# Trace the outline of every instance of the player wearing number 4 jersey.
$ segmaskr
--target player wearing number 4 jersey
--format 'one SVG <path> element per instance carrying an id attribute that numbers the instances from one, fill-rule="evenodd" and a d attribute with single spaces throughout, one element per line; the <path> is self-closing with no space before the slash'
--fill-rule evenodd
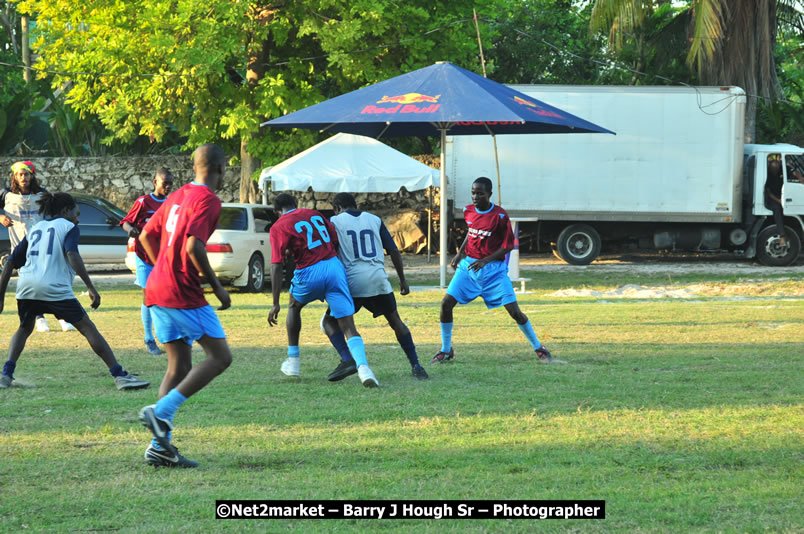
<path id="1" fill-rule="evenodd" d="M 315 300 L 326 300 L 334 317 L 347 338 L 346 343 L 356 363 L 358 376 L 365 387 L 377 387 L 378 382 L 367 363 L 364 344 L 354 324 L 353 315 L 355 311 L 343 265 L 336 255 L 337 233 L 320 212 L 314 210 L 297 208 L 297 201 L 289 194 L 279 194 L 274 201 L 274 208 L 281 216 L 271 229 L 270 236 L 272 259 L 271 273 L 273 304 L 268 317 L 269 325 L 276 326 L 280 308 L 280 296 L 283 277 L 281 265 L 287 251 L 291 254 L 296 264 L 291 286 L 286 325 L 288 337 L 288 356 L 280 369 L 287 376 L 300 376 L 300 360 L 299 339 L 301 327 L 301 309 L 307 304 Z"/>
<path id="2" fill-rule="evenodd" d="M 167 354 L 167 369 L 160 387 L 158 403 L 143 408 L 139 415 L 142 422 L 153 434 L 152 444 L 145 450 L 145 460 L 149 465 L 172 467 L 197 467 L 197 463 L 180 455 L 170 440 L 174 416 L 183 402 L 203 388 L 231 364 L 232 358 L 220 320 L 204 298 L 199 272 L 203 273 L 221 304 L 219 310 L 230 308 L 231 300 L 210 266 L 206 253 L 206 242 L 217 226 L 221 209 L 221 202 L 214 192 L 223 178 L 226 162 L 223 150 L 213 144 L 200 146 L 195 152 L 193 165 L 195 180 L 171 194 L 143 228 L 140 240 L 154 266 L 145 288 L 146 305 L 151 309 L 156 337 L 164 344 Z M 198 340 L 207 357 L 196 366 L 192 366 L 191 347 Z"/>

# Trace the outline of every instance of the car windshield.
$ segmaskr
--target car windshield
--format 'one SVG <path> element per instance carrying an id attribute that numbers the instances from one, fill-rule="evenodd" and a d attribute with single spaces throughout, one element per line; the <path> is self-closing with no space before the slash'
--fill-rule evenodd
<path id="1" fill-rule="evenodd" d="M 220 215 L 218 229 L 227 230 L 236 230 L 243 231 L 248 229 L 248 216 L 245 208 L 227 207 L 222 207 Z"/>
<path id="2" fill-rule="evenodd" d="M 118 207 L 110 202 L 104 199 L 97 197 L 82 197 L 79 199 L 89 204 L 94 204 L 112 212 L 118 221 L 122 219 L 126 216 L 126 212 L 122 210 Z"/>

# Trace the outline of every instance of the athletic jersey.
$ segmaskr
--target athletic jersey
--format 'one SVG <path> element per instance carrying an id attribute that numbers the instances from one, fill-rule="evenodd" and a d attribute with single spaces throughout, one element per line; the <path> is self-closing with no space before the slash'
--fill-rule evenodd
<path id="1" fill-rule="evenodd" d="M 44 219 L 39 213 L 39 203 L 42 193 L 47 191 L 41 187 L 39 192 L 26 195 L 11 192 L 7 187 L 0 197 L 0 207 L 13 222 L 12 226 L 8 227 L 9 237 L 12 249 L 18 245 L 34 225 Z"/>
<path id="2" fill-rule="evenodd" d="M 514 238 L 510 220 L 505 210 L 495 204 L 491 204 L 490 208 L 483 212 L 478 211 L 474 205 L 467 205 L 463 211 L 465 220 L 468 226 L 468 238 L 465 250 L 467 256 L 476 259 L 482 259 L 502 248 L 514 248 Z"/>
<path id="3" fill-rule="evenodd" d="M 297 208 L 282 215 L 270 228 L 270 238 L 272 257 L 272 263 L 283 263 L 286 251 L 290 250 L 296 265 L 296 269 L 302 269 L 319 262 L 337 256 L 336 249 L 338 241 L 337 235 L 330 223 L 320 212 L 311 209 Z"/>
<path id="4" fill-rule="evenodd" d="M 165 199 L 157 199 L 152 193 L 137 198 L 128 214 L 120 221 L 121 227 L 125 221 L 141 231 L 150 218 L 164 203 Z M 135 252 L 137 256 L 147 264 L 152 265 L 152 264 L 138 238 L 135 241 Z"/>
<path id="5" fill-rule="evenodd" d="M 331 222 L 337 232 L 339 245 L 338 256 L 345 268 L 350 292 L 353 297 L 370 297 L 391 293 L 392 289 L 385 271 L 383 248 L 387 250 L 395 250 L 396 246 L 380 218 L 370 213 L 353 210 L 348 210 L 332 218 Z"/>
<path id="6" fill-rule="evenodd" d="M 192 182 L 173 192 L 145 225 L 144 230 L 159 237 L 159 248 L 157 261 L 146 284 L 145 298 L 147 306 L 157 305 L 168 308 L 185 309 L 193 309 L 208 305 L 203 295 L 199 273 L 186 251 L 186 244 L 191 235 L 205 244 L 218 225 L 221 208 L 221 200 L 205 185 Z"/>
<path id="7" fill-rule="evenodd" d="M 14 250 L 9 260 L 19 271 L 16 293 L 16 299 L 58 301 L 76 298 L 71 285 L 75 274 L 66 258 L 66 252 L 71 251 L 78 252 L 78 245 L 80 234 L 78 227 L 73 222 L 60 218 L 40 221 L 31 227 L 27 235 Z"/>

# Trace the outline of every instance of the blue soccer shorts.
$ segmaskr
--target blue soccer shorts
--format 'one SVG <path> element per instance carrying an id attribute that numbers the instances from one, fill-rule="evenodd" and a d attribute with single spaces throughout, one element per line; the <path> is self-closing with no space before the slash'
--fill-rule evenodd
<path id="1" fill-rule="evenodd" d="M 145 262 L 137 256 L 135 259 L 136 269 L 136 273 L 135 284 L 144 289 L 148 278 L 154 267 Z"/>
<path id="2" fill-rule="evenodd" d="M 206 335 L 212 338 L 226 338 L 222 325 L 212 307 L 208 305 L 193 309 L 182 309 L 170 308 L 154 305 L 150 307 L 155 335 L 162 344 L 180 339 L 192 347 L 193 342 Z"/>
<path id="3" fill-rule="evenodd" d="M 354 303 L 350 293 L 343 263 L 336 257 L 316 263 L 307 267 L 295 270 L 291 285 L 290 292 L 294 299 L 303 304 L 318 300 L 326 301 L 330 308 L 332 317 L 339 318 L 350 316 L 355 314 Z"/>
<path id="4" fill-rule="evenodd" d="M 499 307 L 517 301 L 508 273 L 508 266 L 502 261 L 496 261 L 488 263 L 478 271 L 470 271 L 468 267 L 477 260 L 466 256 L 459 264 L 458 268 L 447 289 L 447 293 L 452 296 L 461 304 L 467 304 L 481 295 L 488 309 Z"/>

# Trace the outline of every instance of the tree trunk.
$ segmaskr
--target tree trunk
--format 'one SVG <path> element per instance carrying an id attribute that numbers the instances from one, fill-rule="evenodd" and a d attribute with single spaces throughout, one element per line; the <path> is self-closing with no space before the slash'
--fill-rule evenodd
<path id="1" fill-rule="evenodd" d="M 258 170 L 261 166 L 261 161 L 247 152 L 247 146 L 250 138 L 244 136 L 241 140 L 240 156 L 241 162 L 239 200 L 242 203 L 257 203 L 257 187 L 255 181 L 251 178 L 252 174 Z"/>
<path id="2" fill-rule="evenodd" d="M 24 80 L 28 83 L 32 83 L 33 77 L 31 67 L 31 62 L 29 42 L 29 19 L 27 15 L 21 15 L 21 47 L 22 61 L 25 68 L 23 71 Z"/>
<path id="3" fill-rule="evenodd" d="M 240 152 L 241 160 L 240 202 L 256 203 L 257 188 L 252 176 L 262 165 L 261 160 L 248 153 L 248 145 L 249 141 L 264 134 L 264 130 L 260 129 L 245 135 L 241 139 L 241 148 Z M 270 47 L 270 41 L 266 39 L 257 44 L 251 42 L 248 49 L 249 57 L 246 73 L 246 82 L 250 88 L 249 105 L 253 111 L 255 107 L 253 97 L 253 93 L 256 89 L 259 82 L 264 76 Z"/>

